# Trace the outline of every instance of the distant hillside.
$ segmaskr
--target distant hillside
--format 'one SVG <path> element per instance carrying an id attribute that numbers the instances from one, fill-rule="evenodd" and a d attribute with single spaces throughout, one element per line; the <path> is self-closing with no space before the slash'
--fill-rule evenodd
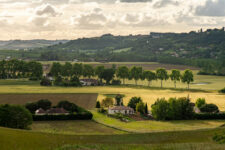
<path id="1" fill-rule="evenodd" d="M 13 50 L 24 49 L 28 49 L 42 47 L 53 45 L 60 43 L 64 43 L 68 41 L 66 40 L 45 40 L 39 39 L 41 40 L 16 40 L 4 41 L 0 41 L 0 50 Z"/>
<path id="2" fill-rule="evenodd" d="M 148 35 L 139 35 L 117 36 L 106 34 L 99 37 L 87 38 L 82 38 L 65 42 L 67 41 L 48 41 L 44 40 L 22 41 L 16 41 L 10 42 L 4 45 L 13 45 L 15 49 L 29 45 L 33 47 L 39 47 L 30 50 L 8 51 L 0 50 L 0 59 L 9 58 L 14 58 L 31 59 L 45 61 L 54 61 L 52 60 L 69 61 L 75 60 L 78 61 L 89 61 L 112 62 L 118 61 L 119 62 L 157 62 L 169 64 L 178 64 L 196 66 L 202 68 L 204 68 L 202 73 L 213 74 L 218 74 L 225 75 L 225 32 L 224 27 L 220 29 L 209 29 L 205 31 L 201 29 L 198 31 L 192 31 L 188 33 L 159 33 L 153 32 Z M 18 44 L 11 44 L 16 43 Z"/>

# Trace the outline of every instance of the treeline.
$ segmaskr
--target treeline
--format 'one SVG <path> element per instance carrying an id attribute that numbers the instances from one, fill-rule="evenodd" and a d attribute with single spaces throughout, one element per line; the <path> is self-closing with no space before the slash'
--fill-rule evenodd
<path id="1" fill-rule="evenodd" d="M 38 62 L 34 61 L 27 62 L 25 61 L 14 59 L 12 60 L 5 61 L 5 60 L 0 61 L 0 79 L 9 79 L 24 78 L 28 78 L 31 80 L 38 80 L 42 78 L 43 72 L 42 64 Z"/>
<path id="2" fill-rule="evenodd" d="M 210 59 L 196 59 L 180 58 L 169 56 L 163 56 L 156 58 L 155 62 L 156 61 L 162 63 L 166 63 L 180 65 L 186 65 L 193 66 L 201 68 L 198 74 L 203 75 L 212 75 L 225 76 L 225 59 L 214 60 Z"/>
<path id="3" fill-rule="evenodd" d="M 56 86 L 59 83 L 69 81 L 72 83 L 78 82 L 78 80 L 81 76 L 89 78 L 93 77 L 97 77 L 101 83 L 105 80 L 107 85 L 108 84 L 119 84 L 121 79 L 124 85 L 126 79 L 131 80 L 135 80 L 135 84 L 137 85 L 139 80 L 147 80 L 148 82 L 148 86 L 150 86 L 152 81 L 155 80 L 160 80 L 161 82 L 161 87 L 163 87 L 163 81 L 165 81 L 169 79 L 171 79 L 174 83 L 175 89 L 176 87 L 176 83 L 180 81 L 184 82 L 182 83 L 187 83 L 189 89 L 189 84 L 194 81 L 194 76 L 191 70 L 185 70 L 183 74 L 178 70 L 173 69 L 170 75 L 167 70 L 162 68 L 157 69 L 154 73 L 154 71 L 145 70 L 141 67 L 138 67 L 134 66 L 131 68 L 126 67 L 128 66 L 121 66 L 117 68 L 113 64 L 111 68 L 106 68 L 103 66 L 98 66 L 94 68 L 92 65 L 84 64 L 77 64 L 79 63 L 72 64 L 68 62 L 67 62 L 63 65 L 57 62 L 53 63 L 53 64 L 49 74 L 50 75 L 56 78 L 55 83 Z M 116 80 L 116 78 L 120 80 Z"/>

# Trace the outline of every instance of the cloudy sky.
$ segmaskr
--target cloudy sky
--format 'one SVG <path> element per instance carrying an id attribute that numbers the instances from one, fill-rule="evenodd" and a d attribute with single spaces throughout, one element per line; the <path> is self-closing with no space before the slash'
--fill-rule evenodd
<path id="1" fill-rule="evenodd" d="M 115 35 L 142 34 L 147 34 L 152 31 L 161 32 L 186 32 L 193 30 L 220 27 L 225 26 L 225 0 L 0 0 L 0 40 L 17 39 L 75 39 L 81 37 L 89 37 L 98 36 L 107 33 L 111 33 Z"/>

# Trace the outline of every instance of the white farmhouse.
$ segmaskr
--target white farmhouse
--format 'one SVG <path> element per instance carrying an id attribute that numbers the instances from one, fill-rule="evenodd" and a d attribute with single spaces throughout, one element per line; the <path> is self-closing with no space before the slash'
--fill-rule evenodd
<path id="1" fill-rule="evenodd" d="M 126 114 L 131 115 L 129 114 L 134 114 L 134 109 L 129 107 L 123 106 L 115 106 L 108 109 L 108 114 L 113 114 L 120 113 L 126 115 Z"/>

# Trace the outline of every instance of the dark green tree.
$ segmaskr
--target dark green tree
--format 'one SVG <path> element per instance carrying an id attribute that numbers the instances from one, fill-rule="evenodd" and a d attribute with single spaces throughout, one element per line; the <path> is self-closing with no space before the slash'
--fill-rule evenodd
<path id="1" fill-rule="evenodd" d="M 145 114 L 148 114 L 148 106 L 146 102 L 145 107 Z"/>
<path id="2" fill-rule="evenodd" d="M 106 70 L 105 68 L 102 74 L 102 78 L 106 81 L 106 84 L 110 84 L 110 82 L 114 77 L 115 72 L 114 69 L 110 68 L 107 68 Z"/>
<path id="3" fill-rule="evenodd" d="M 150 71 L 144 71 L 144 73 L 143 73 L 145 77 L 146 80 L 147 78 L 148 82 L 148 86 L 150 86 L 152 81 L 157 79 L 156 74 L 154 72 Z"/>
<path id="4" fill-rule="evenodd" d="M 42 100 L 37 101 L 37 104 L 38 108 L 42 108 L 42 109 L 46 110 L 50 108 L 51 108 L 51 103 L 52 105 L 51 101 L 50 101 L 46 99 L 42 99 Z"/>
<path id="5" fill-rule="evenodd" d="M 90 77 L 94 76 L 94 69 L 91 65 L 85 64 L 83 67 L 83 76 L 85 77 L 92 78 Z"/>
<path id="6" fill-rule="evenodd" d="M 83 66 L 80 62 L 80 64 L 76 63 L 72 66 L 72 75 L 77 76 L 75 77 L 80 78 L 81 75 L 82 77 L 83 71 Z"/>
<path id="7" fill-rule="evenodd" d="M 116 76 L 119 78 L 123 79 L 123 84 L 125 84 L 125 78 L 126 80 L 129 76 L 129 70 L 127 66 L 120 66 L 117 70 L 116 72 Z"/>
<path id="8" fill-rule="evenodd" d="M 97 66 L 95 69 L 95 76 L 96 74 L 99 80 L 100 78 L 100 82 L 102 82 L 103 76 L 103 74 L 105 67 L 101 65 L 102 66 Z"/>
<path id="9" fill-rule="evenodd" d="M 143 71 L 142 67 L 139 67 L 133 66 L 130 71 L 129 74 L 130 74 L 130 78 L 135 80 L 135 85 L 137 85 L 137 81 L 140 79 L 141 79 Z"/>
<path id="10" fill-rule="evenodd" d="M 32 115 L 25 107 L 17 105 L 11 105 L 5 104 L 7 105 L 0 105 L 0 126 L 12 128 L 24 129 L 28 129 L 28 128 L 32 123 Z"/>
<path id="11" fill-rule="evenodd" d="M 174 81 L 174 86 L 176 89 L 176 83 L 178 80 L 179 82 L 181 78 L 181 74 L 179 70 L 173 69 L 170 75 L 171 80 Z"/>
<path id="12" fill-rule="evenodd" d="M 101 108 L 100 102 L 98 100 L 96 103 L 96 108 Z"/>
<path id="13" fill-rule="evenodd" d="M 161 80 L 161 89 L 163 86 L 163 80 L 166 80 L 164 81 L 168 80 L 169 77 L 167 72 L 164 68 L 160 68 L 156 70 L 156 74 L 157 78 Z"/>
<path id="14" fill-rule="evenodd" d="M 143 102 L 142 101 L 141 97 L 132 97 L 129 102 L 128 105 L 128 107 L 130 107 L 134 109 L 136 112 L 136 106 L 139 102 Z"/>
<path id="15" fill-rule="evenodd" d="M 190 83 L 194 81 L 194 77 L 192 71 L 188 69 L 186 70 L 185 70 L 182 76 L 182 81 L 183 83 L 187 83 L 188 87 L 189 90 L 189 87 Z"/>
<path id="16" fill-rule="evenodd" d="M 51 75 L 55 77 L 59 77 L 57 76 L 61 75 L 61 72 L 62 68 L 61 70 L 62 66 L 61 64 L 57 62 L 53 62 L 50 72 Z"/>

